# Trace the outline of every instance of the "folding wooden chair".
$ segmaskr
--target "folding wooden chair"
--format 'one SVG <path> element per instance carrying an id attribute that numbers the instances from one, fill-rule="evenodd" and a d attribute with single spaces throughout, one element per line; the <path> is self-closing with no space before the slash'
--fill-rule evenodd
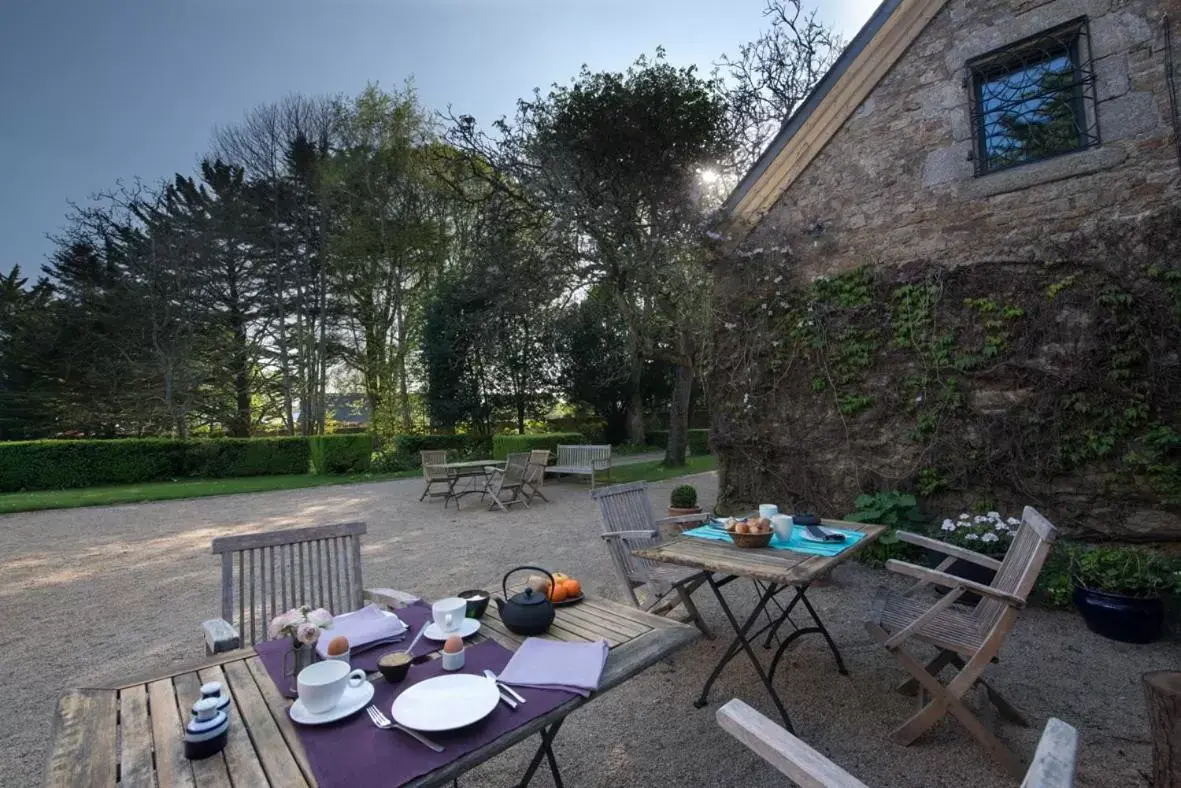
<path id="1" fill-rule="evenodd" d="M 740 700 L 734 699 L 717 710 L 716 719 L 721 727 L 795 783 L 806 788 L 868 788 L 865 784 L 800 739 Z M 1079 735 L 1074 727 L 1057 718 L 1049 718 L 1031 765 L 1021 784 L 1021 788 L 1072 788 Z"/>
<path id="2" fill-rule="evenodd" d="M 548 499 L 542 492 L 545 475 L 545 470 L 549 462 L 550 450 L 531 450 L 529 459 L 524 479 L 523 492 L 529 504 L 532 504 L 534 497 L 538 497 L 548 503 Z"/>
<path id="3" fill-rule="evenodd" d="M 447 450 L 428 450 L 420 452 L 421 464 L 426 485 L 424 491 L 420 497 L 420 501 L 429 496 L 433 498 L 446 496 L 448 492 L 431 492 L 432 485 L 437 483 L 449 486 L 448 474 L 445 469 L 436 467 L 447 463 Z"/>
<path id="4" fill-rule="evenodd" d="M 522 493 L 530 456 L 530 453 L 511 453 L 507 455 L 505 467 L 501 469 L 495 466 L 487 466 L 486 470 L 489 474 L 489 480 L 484 493 L 492 497 L 492 503 L 489 508 L 491 510 L 498 507 L 507 513 L 509 505 L 521 503 L 528 509 L 529 503 Z M 506 500 L 502 496 L 506 493 L 511 493 L 511 497 Z"/>
<path id="5" fill-rule="evenodd" d="M 706 573 L 697 569 L 673 566 L 638 558 L 632 554 L 632 550 L 657 544 L 660 539 L 659 525 L 666 523 L 702 522 L 708 519 L 708 514 L 695 514 L 657 520 L 653 518 L 644 481 L 596 489 L 591 494 L 599 503 L 605 531 L 601 536 L 608 546 L 614 567 L 631 600 L 636 607 L 663 615 L 682 603 L 692 621 L 708 639 L 713 636 L 691 598 L 692 592 L 706 581 Z M 645 586 L 654 599 L 643 606 L 634 591 Z"/>
<path id="6" fill-rule="evenodd" d="M 982 685 L 1001 717 L 1022 725 L 1029 725 L 1021 714 L 982 678 L 983 671 L 997 655 L 1037 579 L 1057 532 L 1052 524 L 1031 507 L 1026 506 L 1021 523 L 1003 561 L 912 533 L 898 532 L 901 540 L 947 555 L 935 570 L 896 560 L 887 561 L 886 568 L 919 580 L 903 594 L 882 590 L 875 599 L 866 627 L 871 636 L 893 653 L 913 678 L 900 687 L 903 692 L 917 685 L 921 708 L 891 735 L 896 742 L 908 746 L 949 712 L 1019 780 L 1023 767 L 1011 751 L 973 715 L 961 698 L 977 684 Z M 957 558 L 997 570 L 992 585 L 986 586 L 945 572 Z M 925 666 L 903 646 L 914 640 L 935 646 L 940 652 Z M 969 590 L 983 597 L 971 613 L 954 609 L 955 600 Z M 932 584 L 951 590 L 930 605 L 914 594 Z M 949 664 L 960 670 L 946 685 L 939 681 L 939 673 Z"/>

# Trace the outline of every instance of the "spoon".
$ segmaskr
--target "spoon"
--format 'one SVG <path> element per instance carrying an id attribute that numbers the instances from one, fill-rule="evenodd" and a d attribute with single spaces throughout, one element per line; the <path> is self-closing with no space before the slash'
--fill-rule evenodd
<path id="1" fill-rule="evenodd" d="M 405 652 L 413 656 L 412 652 L 414 647 L 425 632 L 429 622 L 422 625 L 418 634 L 414 638 Z"/>

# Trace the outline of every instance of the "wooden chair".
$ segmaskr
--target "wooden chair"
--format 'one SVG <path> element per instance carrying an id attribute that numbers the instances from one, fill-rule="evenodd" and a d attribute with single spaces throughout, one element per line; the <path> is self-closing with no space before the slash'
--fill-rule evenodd
<path id="1" fill-rule="evenodd" d="M 868 788 L 865 784 L 779 725 L 740 700 L 733 699 L 717 710 L 716 719 L 721 727 L 795 783 L 804 788 Z M 1072 788 L 1078 741 L 1077 729 L 1057 718 L 1049 718 L 1031 765 L 1021 784 L 1022 788 Z"/>
<path id="2" fill-rule="evenodd" d="M 414 601 L 415 596 L 390 589 L 365 589 L 362 582 L 360 542 L 367 529 L 365 522 L 352 522 L 221 537 L 212 540 L 212 553 L 222 557 L 221 618 L 202 622 L 207 654 L 212 654 L 235 649 L 266 640 L 268 623 L 277 615 L 296 606 L 324 607 L 334 614 L 360 609 L 368 600 L 395 607 Z"/>
<path id="3" fill-rule="evenodd" d="M 899 690 L 919 689 L 920 709 L 891 735 L 896 742 L 908 746 L 949 712 L 1018 779 L 1023 769 L 1017 758 L 978 720 L 961 700 L 965 693 L 980 683 L 1001 717 L 1022 725 L 1029 725 L 1019 711 L 982 678 L 983 671 L 997 655 L 1035 583 L 1056 535 L 1055 526 L 1028 505 L 1003 561 L 919 535 L 899 531 L 902 540 L 946 555 L 935 570 L 896 560 L 887 561 L 886 569 L 915 578 L 918 582 L 903 593 L 881 590 L 874 602 L 866 628 L 872 637 L 893 653 L 912 677 Z M 997 570 L 993 582 L 987 586 L 950 574 L 946 571 L 957 558 Z M 904 647 L 913 640 L 935 646 L 940 652 L 925 666 Z M 953 608 L 955 600 L 969 590 L 983 597 L 970 613 Z M 951 589 L 931 604 L 915 595 L 933 585 Z M 950 664 L 960 670 L 946 685 L 937 679 L 941 671 Z"/>
<path id="4" fill-rule="evenodd" d="M 523 491 L 528 503 L 532 504 L 534 497 L 540 497 L 544 502 L 549 502 L 542 491 L 545 475 L 545 470 L 548 465 L 550 450 L 531 450 L 529 460 L 524 479 Z"/>
<path id="5" fill-rule="evenodd" d="M 489 480 L 484 493 L 492 497 L 492 503 L 489 508 L 491 510 L 498 507 L 507 513 L 507 507 L 520 502 L 528 509 L 529 503 L 523 492 L 526 475 L 530 459 L 530 453 L 509 453 L 506 457 L 505 467 L 502 469 L 495 466 L 487 466 L 485 470 L 489 473 Z M 503 497 L 505 493 L 512 493 L 507 500 Z"/>
<path id="6" fill-rule="evenodd" d="M 448 492 L 431 492 L 432 485 L 438 483 L 449 485 L 447 470 L 436 467 L 447 462 L 447 450 L 426 450 L 420 452 L 421 464 L 426 485 L 420 498 L 420 502 L 428 497 L 437 497 L 446 496 Z"/>
<path id="7" fill-rule="evenodd" d="M 700 570 L 655 562 L 633 556 L 632 550 L 654 545 L 660 541 L 660 525 L 665 524 L 702 522 L 708 519 L 708 514 L 694 514 L 657 520 L 653 517 L 644 481 L 596 489 L 590 494 L 598 501 L 605 530 L 601 535 L 608 547 L 617 575 L 635 606 L 657 614 L 665 614 L 681 603 L 692 621 L 706 637 L 713 637 L 691 598 L 692 593 L 706 581 L 706 573 Z M 641 603 L 634 590 L 645 586 L 653 599 L 645 605 Z"/>

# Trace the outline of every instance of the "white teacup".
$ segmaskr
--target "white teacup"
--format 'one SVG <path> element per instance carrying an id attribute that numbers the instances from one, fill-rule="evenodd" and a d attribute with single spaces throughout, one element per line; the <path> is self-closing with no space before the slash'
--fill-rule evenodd
<path id="1" fill-rule="evenodd" d="M 443 633 L 453 633 L 459 631 L 466 614 L 467 600 L 459 597 L 451 597 L 436 601 L 432 606 L 432 614 L 434 622 Z"/>
<path id="2" fill-rule="evenodd" d="M 770 518 L 772 525 L 772 529 L 776 536 L 782 541 L 788 541 L 792 533 L 793 521 L 790 515 L 777 514 Z"/>
<path id="3" fill-rule="evenodd" d="M 310 665 L 297 675 L 298 697 L 305 709 L 312 714 L 323 713 L 335 707 L 348 687 L 358 687 L 367 680 L 365 672 L 361 669 L 350 671 L 348 663 L 337 660 L 327 660 Z"/>
<path id="4" fill-rule="evenodd" d="M 777 505 L 771 504 L 763 504 L 759 506 L 759 516 L 765 519 L 770 520 L 777 515 L 779 512 Z"/>

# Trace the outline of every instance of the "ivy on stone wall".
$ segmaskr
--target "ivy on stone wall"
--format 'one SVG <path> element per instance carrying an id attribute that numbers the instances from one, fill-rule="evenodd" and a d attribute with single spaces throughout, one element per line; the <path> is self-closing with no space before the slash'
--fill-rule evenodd
<path id="1" fill-rule="evenodd" d="M 900 268 L 860 267 L 807 283 L 792 283 L 790 250 L 769 248 L 736 254 L 718 264 L 714 442 L 724 462 L 722 500 L 737 505 L 769 500 L 841 511 L 858 492 L 904 488 L 945 499 L 947 507 L 983 501 L 1050 506 L 1057 515 L 1104 533 L 1112 532 L 1096 519 L 1147 508 L 1175 518 L 1181 539 L 1181 251 L 1181 210 L 1152 219 L 1093 232 L 1047 251 L 1044 260 L 989 262 L 952 266 L 920 261 Z"/>

